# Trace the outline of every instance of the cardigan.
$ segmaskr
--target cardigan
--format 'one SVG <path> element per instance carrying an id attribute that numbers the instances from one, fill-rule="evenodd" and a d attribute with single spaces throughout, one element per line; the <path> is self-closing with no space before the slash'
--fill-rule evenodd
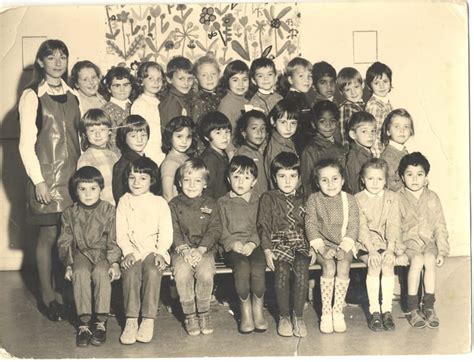
<path id="1" fill-rule="evenodd" d="M 201 122 L 202 117 L 208 113 L 213 111 L 217 111 L 220 101 L 220 97 L 216 93 L 207 91 L 203 89 L 199 89 L 194 95 L 191 101 L 191 113 L 195 124 L 199 126 Z"/>
<path id="2" fill-rule="evenodd" d="M 347 156 L 347 160 L 345 166 L 346 180 L 345 185 L 348 192 L 352 194 L 355 194 L 363 190 L 360 183 L 360 172 L 363 165 L 372 158 L 372 153 L 371 155 L 370 149 L 364 147 L 358 144 L 355 141 L 350 143 L 349 150 Z"/>
<path id="3" fill-rule="evenodd" d="M 167 94 L 164 98 L 159 105 L 159 111 L 161 124 L 161 128 L 162 134 L 164 129 L 169 122 L 174 118 L 180 116 L 187 116 L 191 117 L 191 105 L 192 93 L 185 94 L 176 89 L 174 86 L 170 86 Z"/>
<path id="4" fill-rule="evenodd" d="M 388 162 L 388 176 L 387 185 L 390 190 L 394 191 L 398 191 L 402 186 L 403 188 L 403 183 L 398 173 L 398 169 L 400 161 L 404 156 L 408 154 L 408 150 L 401 151 L 395 147 L 391 143 L 394 141 L 390 141 L 381 155 L 381 158 Z"/>
<path id="5" fill-rule="evenodd" d="M 274 92 L 267 94 L 262 93 L 258 90 L 256 94 L 251 98 L 250 103 L 252 106 L 257 108 L 262 111 L 267 116 L 273 108 L 283 97 L 278 93 Z"/>
<path id="6" fill-rule="evenodd" d="M 176 173 L 178 169 L 189 157 L 186 153 L 180 153 L 172 149 L 167 155 L 163 162 L 162 162 L 160 170 L 162 187 L 163 191 L 163 196 L 168 202 L 174 197 L 178 195 L 178 192 L 175 181 L 176 181 Z M 172 187 L 171 190 L 165 188 L 165 179 L 168 184 L 171 182 Z"/>
<path id="7" fill-rule="evenodd" d="M 204 192 L 205 194 L 210 196 L 217 200 L 221 196 L 225 195 L 228 190 L 228 186 L 226 180 L 227 176 L 228 160 L 227 155 L 219 153 L 215 150 L 209 145 L 203 152 L 199 157 L 205 164 L 209 171 L 209 182 Z"/>

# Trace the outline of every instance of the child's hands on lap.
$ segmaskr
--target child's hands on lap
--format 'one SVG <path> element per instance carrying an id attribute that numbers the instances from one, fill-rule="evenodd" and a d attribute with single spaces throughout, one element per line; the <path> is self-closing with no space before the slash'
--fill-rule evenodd
<path id="1" fill-rule="evenodd" d="M 318 250 L 324 259 L 334 259 L 336 255 L 336 250 L 332 248 L 327 248 L 324 246 L 319 249 Z"/>
<path id="2" fill-rule="evenodd" d="M 198 265 L 202 258 L 202 254 L 196 249 L 192 249 L 190 253 L 192 257 L 192 266 L 195 267 Z"/>
<path id="3" fill-rule="evenodd" d="M 247 256 L 251 255 L 253 251 L 256 247 L 256 246 L 257 245 L 252 242 L 248 242 L 242 247 L 242 251 L 241 253 L 246 256 Z"/>
<path id="4" fill-rule="evenodd" d="M 309 251 L 310 261 L 310 265 L 316 264 L 315 263 L 317 259 L 317 255 L 316 251 L 312 248 L 311 247 Z"/>
<path id="5" fill-rule="evenodd" d="M 336 252 L 335 256 L 337 260 L 343 260 L 346 256 L 347 253 L 341 248 L 338 248 L 336 251 Z"/>
<path id="6" fill-rule="evenodd" d="M 395 254 L 392 252 L 394 251 L 386 250 L 383 254 L 383 260 L 384 264 L 393 265 L 395 261 Z"/>
<path id="7" fill-rule="evenodd" d="M 159 271 L 163 271 L 166 267 L 166 262 L 163 256 L 159 254 L 155 254 L 154 260 L 155 264 L 157 267 Z"/>
<path id="8" fill-rule="evenodd" d="M 134 255 L 132 254 L 128 254 L 122 261 L 121 266 L 125 269 L 127 269 L 131 267 L 136 261 L 136 259 Z"/>
<path id="9" fill-rule="evenodd" d="M 66 269 L 64 279 L 69 281 L 72 282 L 73 272 L 73 270 L 71 266 L 68 266 Z"/>
<path id="10" fill-rule="evenodd" d="M 231 247 L 231 251 L 232 250 L 237 253 L 242 253 L 243 244 L 240 242 L 234 242 Z"/>
<path id="11" fill-rule="evenodd" d="M 377 252 L 379 251 L 373 250 L 375 251 L 370 251 L 368 257 L 368 265 L 372 268 L 376 268 L 380 267 L 380 266 L 382 259 L 381 255 Z"/>
<path id="12" fill-rule="evenodd" d="M 110 267 L 108 271 L 108 273 L 111 282 L 120 278 L 121 274 L 120 269 L 118 263 L 113 263 Z"/>
<path id="13" fill-rule="evenodd" d="M 405 266 L 409 265 L 409 260 L 407 255 L 405 254 L 404 254 L 397 256 L 395 259 L 395 265 L 398 266 Z"/>
<path id="14" fill-rule="evenodd" d="M 191 250 L 188 250 L 182 253 L 184 261 L 190 265 L 192 268 L 193 266 L 193 255 L 191 254 Z"/>
<path id="15" fill-rule="evenodd" d="M 274 258 L 275 260 L 275 256 L 271 249 L 265 249 L 264 252 L 266 263 L 270 270 L 274 271 L 275 267 L 273 261 Z"/>
<path id="16" fill-rule="evenodd" d="M 202 255 L 204 255 L 207 251 L 207 247 L 203 246 L 200 246 L 195 249 Z"/>
<path id="17" fill-rule="evenodd" d="M 440 267 L 444 264 L 444 256 L 440 255 L 437 255 L 436 260 L 436 264 L 439 268 Z"/>

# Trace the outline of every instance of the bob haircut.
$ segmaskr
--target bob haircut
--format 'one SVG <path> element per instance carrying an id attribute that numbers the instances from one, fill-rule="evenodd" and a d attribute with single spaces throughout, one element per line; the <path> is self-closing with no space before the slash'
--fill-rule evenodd
<path id="1" fill-rule="evenodd" d="M 238 155 L 233 157 L 230 163 L 228 170 L 228 178 L 234 173 L 249 173 L 255 177 L 255 180 L 258 176 L 258 170 L 257 166 L 254 161 L 250 158 L 246 156 L 242 155 Z"/>
<path id="2" fill-rule="evenodd" d="M 393 120 L 395 116 L 403 117 L 409 119 L 410 123 L 411 135 L 412 137 L 415 133 L 414 128 L 414 123 L 412 118 L 408 111 L 402 108 L 398 108 L 390 112 L 385 119 L 382 125 L 381 130 L 381 142 L 383 145 L 387 145 L 389 143 L 390 137 L 388 133 L 391 127 Z"/>
<path id="3" fill-rule="evenodd" d="M 81 137 L 81 148 L 83 152 L 90 146 L 90 142 L 87 138 L 86 132 L 88 127 L 106 125 L 109 129 L 112 127 L 112 123 L 110 119 L 105 112 L 101 109 L 96 108 L 92 108 L 87 111 L 83 116 L 79 124 L 79 129 Z"/>
<path id="4" fill-rule="evenodd" d="M 179 168 L 177 172 L 178 177 L 180 182 L 182 182 L 183 178 L 188 175 L 192 172 L 202 172 L 202 175 L 205 180 L 206 184 L 208 184 L 210 180 L 210 176 L 208 168 L 202 160 L 198 158 L 192 158 L 185 161 Z"/>
<path id="5" fill-rule="evenodd" d="M 239 118 L 237 122 L 236 127 L 234 134 L 234 138 L 233 142 L 236 147 L 244 145 L 246 141 L 242 133 L 245 132 L 251 119 L 259 119 L 263 120 L 265 125 L 266 131 L 268 136 L 270 130 L 270 126 L 267 120 L 266 116 L 263 112 L 256 110 L 251 110 L 246 112 Z"/>
<path id="6" fill-rule="evenodd" d="M 116 141 L 117 146 L 123 153 L 130 148 L 128 146 L 126 143 L 126 137 L 128 133 L 142 130 L 146 132 L 149 139 L 150 134 L 150 130 L 149 126 L 147 122 L 144 118 L 139 115 L 129 115 L 125 120 L 124 124 L 117 130 L 117 134 Z"/>
<path id="7" fill-rule="evenodd" d="M 276 182 L 276 175 L 279 170 L 296 170 L 299 176 L 301 174 L 300 167 L 300 161 L 298 157 L 295 153 L 289 152 L 281 152 L 272 160 L 270 169 L 271 171 L 271 175 L 272 179 Z"/>
<path id="8" fill-rule="evenodd" d="M 383 74 L 386 74 L 390 82 L 390 90 L 392 87 L 392 71 L 387 65 L 380 62 L 375 62 L 367 69 L 366 76 L 366 84 L 368 89 L 373 92 L 373 90 L 371 86 L 372 81 L 373 81 L 378 78 L 383 76 Z"/>
<path id="9" fill-rule="evenodd" d="M 72 190 L 74 193 L 74 195 L 77 199 L 77 188 L 80 183 L 92 183 L 96 182 L 99 186 L 102 191 L 104 187 L 104 180 L 103 176 L 100 171 L 96 168 L 91 166 L 83 166 L 76 171 L 71 178 L 71 184 Z"/>
<path id="10" fill-rule="evenodd" d="M 345 67 L 340 70 L 338 74 L 336 79 L 336 83 L 338 90 L 342 93 L 345 87 L 349 85 L 349 84 L 353 82 L 357 82 L 362 85 L 363 84 L 363 80 L 361 75 L 357 69 L 350 67 Z"/>
<path id="11" fill-rule="evenodd" d="M 172 148 L 172 140 L 174 132 L 179 132 L 185 128 L 188 128 L 191 134 L 192 140 L 191 144 L 189 148 L 186 153 L 191 154 L 195 152 L 196 147 L 197 143 L 196 138 L 196 130 L 195 125 L 191 117 L 185 116 L 179 116 L 172 119 L 165 127 L 163 131 L 162 148 L 162 152 L 166 153 L 170 152 Z"/>
<path id="12" fill-rule="evenodd" d="M 160 183 L 156 180 L 158 180 L 159 170 L 157 164 L 152 160 L 145 156 L 143 156 L 136 159 L 128 165 L 126 169 L 125 169 L 123 182 L 124 182 L 125 189 L 127 192 L 131 192 L 128 181 L 129 177 L 132 172 L 146 174 L 150 176 L 150 190 L 154 195 L 159 195 L 161 191 L 160 188 Z"/>

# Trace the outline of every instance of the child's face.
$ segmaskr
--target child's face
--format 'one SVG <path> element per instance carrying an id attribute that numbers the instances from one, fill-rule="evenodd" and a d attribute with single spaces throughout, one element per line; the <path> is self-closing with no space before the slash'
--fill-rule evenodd
<path id="1" fill-rule="evenodd" d="M 219 150 L 224 150 L 228 147 L 230 140 L 231 137 L 231 133 L 230 129 L 226 128 L 221 128 L 217 129 L 211 130 L 208 140 L 213 148 Z"/>
<path id="2" fill-rule="evenodd" d="M 181 180 L 180 182 L 183 192 L 187 197 L 191 198 L 195 198 L 201 196 L 204 189 L 207 185 L 204 176 L 203 171 L 199 170 L 190 170 Z"/>
<path id="3" fill-rule="evenodd" d="M 184 94 L 188 94 L 191 89 L 193 85 L 194 80 L 194 76 L 192 74 L 181 69 L 177 69 L 173 74 L 172 78 L 170 79 L 168 78 L 169 83 L 170 83 L 180 92 Z"/>
<path id="4" fill-rule="evenodd" d="M 80 92 L 89 97 L 97 95 L 100 80 L 94 68 L 83 68 L 79 71 L 76 86 Z"/>
<path id="5" fill-rule="evenodd" d="M 321 192 L 327 196 L 336 196 L 341 192 L 344 181 L 342 176 L 338 168 L 332 166 L 328 166 L 323 168 L 319 170 L 318 175 L 318 184 Z"/>
<path id="6" fill-rule="evenodd" d="M 427 182 L 427 176 L 422 166 L 418 165 L 417 166 L 409 165 L 406 169 L 402 177 L 403 182 L 408 189 L 414 192 L 421 190 L 425 186 Z"/>
<path id="7" fill-rule="evenodd" d="M 62 75 L 66 72 L 67 68 L 68 61 L 68 57 L 59 50 L 57 48 L 53 53 L 49 55 L 38 61 L 38 63 L 45 73 L 45 78 L 55 79 L 61 78 Z"/>
<path id="8" fill-rule="evenodd" d="M 296 66 L 294 71 L 292 75 L 288 79 L 290 85 L 297 90 L 304 93 L 308 92 L 313 83 L 312 76 L 312 72 L 304 67 L 300 66 Z"/>
<path id="9" fill-rule="evenodd" d="M 363 89 L 361 83 L 355 80 L 353 80 L 343 88 L 343 96 L 348 100 L 352 102 L 357 102 L 362 100 Z"/>
<path id="10" fill-rule="evenodd" d="M 113 79 L 111 85 L 109 88 L 109 90 L 112 96 L 118 100 L 123 101 L 127 100 L 130 96 L 132 89 L 132 85 L 129 79 L 125 78 L 120 79 L 114 78 Z"/>
<path id="11" fill-rule="evenodd" d="M 316 119 L 316 130 L 318 134 L 327 139 L 333 137 L 336 130 L 338 121 L 334 114 L 327 110 L 323 111 L 318 119 Z"/>
<path id="12" fill-rule="evenodd" d="M 391 83 L 388 77 L 384 72 L 381 76 L 376 76 L 370 84 L 374 94 L 380 97 L 384 97 L 390 92 L 391 88 Z"/>
<path id="13" fill-rule="evenodd" d="M 230 174 L 230 183 L 232 191 L 241 197 L 251 191 L 255 184 L 257 180 L 250 172 L 245 172 L 237 171 Z"/>
<path id="14" fill-rule="evenodd" d="M 145 148 L 148 141 L 148 136 L 146 130 L 141 129 L 143 130 L 138 130 L 132 131 L 127 133 L 126 138 L 126 143 L 130 148 L 132 150 L 140 154 L 142 154 L 144 149 Z"/>
<path id="15" fill-rule="evenodd" d="M 86 128 L 86 137 L 90 144 L 98 148 L 105 148 L 109 139 L 110 133 L 110 132 L 109 128 L 105 125 L 93 125 Z"/>
<path id="16" fill-rule="evenodd" d="M 171 141 L 172 148 L 176 151 L 180 153 L 184 153 L 188 150 L 191 145 L 192 141 L 192 135 L 190 130 L 188 127 L 184 127 L 182 130 L 173 132 L 172 138 Z"/>
<path id="17" fill-rule="evenodd" d="M 285 169 L 281 169 L 276 172 L 275 178 L 277 186 L 279 190 L 285 194 L 289 194 L 293 192 L 296 188 L 298 184 L 299 178 L 299 174 L 297 170 Z"/>
<path id="18" fill-rule="evenodd" d="M 149 67 L 147 71 L 148 75 L 147 77 L 143 79 L 142 84 L 144 93 L 148 95 L 153 96 L 157 94 L 161 89 L 163 84 L 163 78 L 161 73 L 157 68 L 153 67 Z"/>
<path id="19" fill-rule="evenodd" d="M 336 85 L 335 78 L 334 78 L 327 75 L 317 80 L 316 84 L 315 84 L 317 92 L 325 98 L 329 99 L 334 96 Z"/>
<path id="20" fill-rule="evenodd" d="M 361 123 L 355 130 L 349 130 L 349 136 L 358 144 L 362 146 L 367 148 L 371 148 L 375 142 L 376 134 L 376 124 L 371 122 Z"/>
<path id="21" fill-rule="evenodd" d="M 385 172 L 383 169 L 375 168 L 371 167 L 366 169 L 364 174 L 362 178 L 366 190 L 372 194 L 377 194 L 384 189 L 386 181 Z"/>
<path id="22" fill-rule="evenodd" d="M 392 121 L 387 133 L 391 140 L 399 144 L 404 144 L 408 140 L 412 133 L 411 122 L 409 118 L 401 116 L 393 116 Z"/>
<path id="23" fill-rule="evenodd" d="M 259 89 L 262 89 L 266 91 L 270 91 L 274 88 L 276 81 L 276 76 L 275 72 L 272 67 L 261 67 L 263 68 L 258 68 L 255 72 L 254 81 Z"/>
<path id="24" fill-rule="evenodd" d="M 209 91 L 214 91 L 218 84 L 219 76 L 219 72 L 214 63 L 204 63 L 198 67 L 197 75 L 197 79 L 199 84 L 202 89 Z"/>
<path id="25" fill-rule="evenodd" d="M 287 114 L 285 113 L 284 115 L 273 123 L 273 125 L 276 130 L 283 138 L 288 139 L 290 138 L 296 133 L 298 122 L 296 119 L 289 119 L 287 118 Z"/>
<path id="26" fill-rule="evenodd" d="M 258 147 L 262 145 L 266 138 L 267 134 L 266 125 L 264 119 L 254 118 L 250 118 L 247 125 L 246 129 L 241 133 L 247 142 L 249 144 L 258 148 Z"/>
<path id="27" fill-rule="evenodd" d="M 94 205 L 98 201 L 100 197 L 101 189 L 98 183 L 94 181 L 95 182 L 79 182 L 77 186 L 76 192 L 80 202 L 84 205 L 89 206 Z"/>
<path id="28" fill-rule="evenodd" d="M 151 177 L 149 174 L 136 172 L 132 170 L 128 178 L 128 183 L 130 191 L 133 195 L 138 196 L 149 192 L 151 185 Z"/>
<path id="29" fill-rule="evenodd" d="M 247 73 L 238 73 L 234 75 L 229 79 L 229 90 L 236 95 L 241 96 L 245 95 L 247 92 L 249 88 L 249 78 Z"/>

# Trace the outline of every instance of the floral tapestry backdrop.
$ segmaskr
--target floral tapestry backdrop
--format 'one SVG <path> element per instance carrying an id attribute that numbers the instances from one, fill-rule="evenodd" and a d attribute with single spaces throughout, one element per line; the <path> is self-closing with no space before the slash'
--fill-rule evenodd
<path id="1" fill-rule="evenodd" d="M 105 7 L 106 15 L 106 28 L 107 62 L 110 66 L 120 64 L 135 69 L 140 61 L 151 60 L 165 65 L 173 56 L 180 55 L 187 57 L 192 61 L 203 55 L 212 53 L 223 67 L 232 60 L 241 59 L 249 64 L 253 59 L 264 56 L 274 59 L 278 69 L 282 69 L 291 58 L 300 55 L 299 39 L 300 13 L 295 3 L 228 3 L 224 4 L 189 4 L 121 5 L 109 5 Z"/>

